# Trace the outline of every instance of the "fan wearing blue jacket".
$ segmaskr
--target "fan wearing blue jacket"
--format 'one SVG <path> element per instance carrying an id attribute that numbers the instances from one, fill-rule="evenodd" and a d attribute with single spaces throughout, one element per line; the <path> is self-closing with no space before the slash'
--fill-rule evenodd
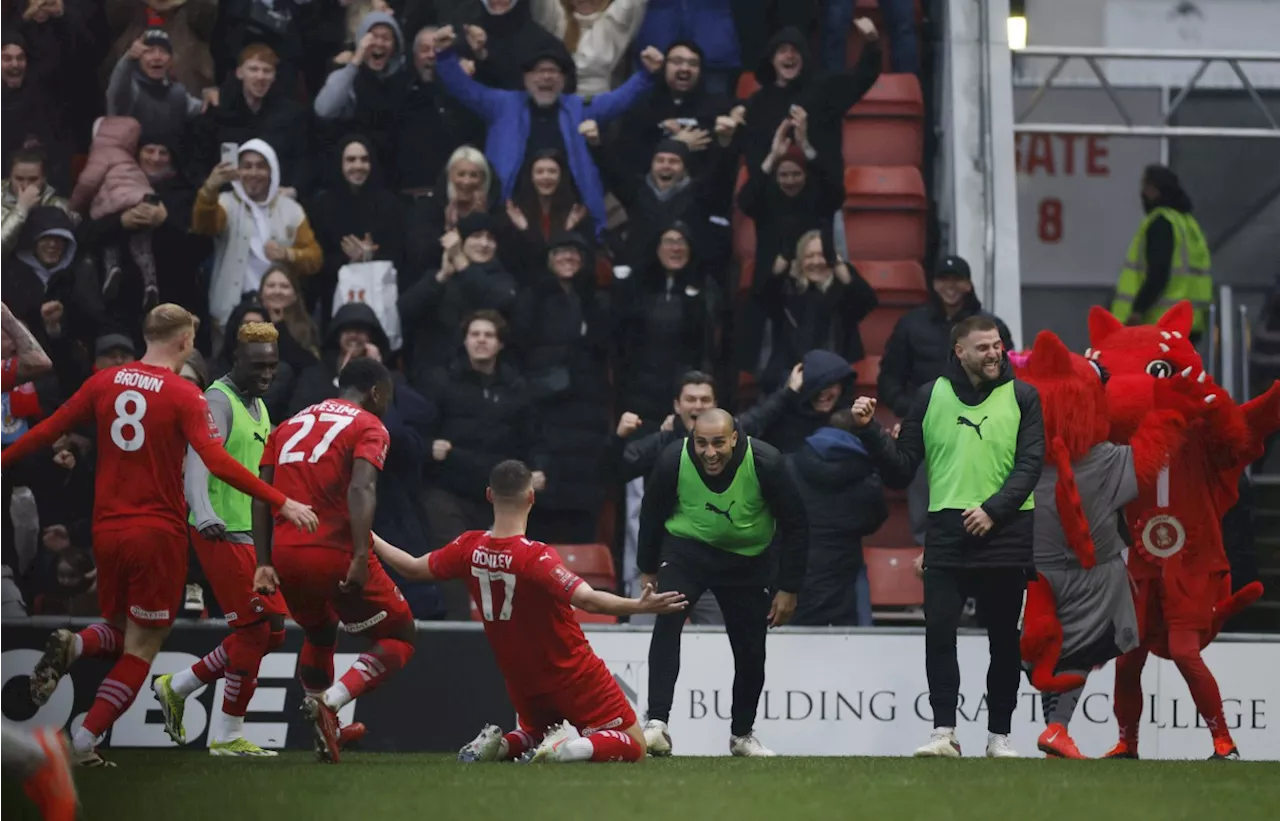
<path id="1" fill-rule="evenodd" d="M 475 81 L 463 70 L 454 47 L 456 34 L 451 26 L 444 26 L 435 33 L 438 78 L 448 93 L 487 123 L 488 133 L 484 152 L 500 180 L 502 200 L 511 200 L 525 157 L 539 150 L 558 149 L 567 157 L 570 173 L 595 224 L 598 238 L 607 224 L 603 186 L 586 141 L 578 129 L 584 121 L 593 120 L 602 127 L 634 106 L 653 86 L 652 75 L 663 67 L 663 54 L 655 48 L 646 48 L 640 56 L 646 70 L 636 73 L 618 89 L 589 99 L 565 91 L 573 88 L 574 62 L 565 47 L 539 49 L 528 55 L 523 65 L 524 91 L 496 90 Z"/>

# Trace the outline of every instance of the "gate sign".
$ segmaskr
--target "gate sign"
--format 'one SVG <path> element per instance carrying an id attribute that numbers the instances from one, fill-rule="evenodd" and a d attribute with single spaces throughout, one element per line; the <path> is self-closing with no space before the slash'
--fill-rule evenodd
<path id="1" fill-rule="evenodd" d="M 1143 167 L 1160 161 L 1160 139 L 1068 134 L 1015 134 L 1021 276 L 1023 284 L 1114 286 L 1129 244 L 1143 216 L 1138 193 Z M 1027 121 L 1091 124 L 1123 124 L 1106 94 L 1101 88 L 1054 88 L 1048 91 Z M 1159 121 L 1161 89 L 1120 89 L 1116 92 L 1138 123 Z M 1022 110 L 1035 90 L 1020 88 L 1014 90 L 1014 111 Z"/>

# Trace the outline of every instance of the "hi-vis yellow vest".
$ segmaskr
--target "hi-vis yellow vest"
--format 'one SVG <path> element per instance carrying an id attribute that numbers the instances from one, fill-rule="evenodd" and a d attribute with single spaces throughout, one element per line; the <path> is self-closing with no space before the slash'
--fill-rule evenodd
<path id="1" fill-rule="evenodd" d="M 1193 331 L 1205 330 L 1208 307 L 1213 298 L 1213 282 L 1210 273 L 1210 253 L 1199 223 L 1190 215 L 1164 206 L 1151 211 L 1142 222 L 1131 244 L 1117 285 L 1111 313 L 1122 322 L 1127 322 L 1132 314 L 1133 303 L 1147 275 L 1146 245 L 1147 233 L 1153 220 L 1163 217 L 1171 224 L 1175 239 L 1169 282 L 1154 304 L 1142 317 L 1143 324 L 1153 324 L 1178 301 L 1185 299 L 1191 301 L 1194 311 Z"/>

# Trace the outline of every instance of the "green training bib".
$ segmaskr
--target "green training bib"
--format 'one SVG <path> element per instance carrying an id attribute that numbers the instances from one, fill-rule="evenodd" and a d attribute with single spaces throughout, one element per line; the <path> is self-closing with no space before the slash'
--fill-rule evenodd
<path id="1" fill-rule="evenodd" d="M 774 536 L 775 520 L 762 494 L 755 468 L 751 442 L 748 438 L 745 455 L 729 487 L 722 493 L 714 493 L 708 489 L 690 455 L 687 447 L 682 447 L 678 481 L 678 499 L 676 511 L 666 522 L 666 530 L 672 535 L 699 541 L 722 550 L 748 556 L 758 555 L 767 549 Z"/>
<path id="2" fill-rule="evenodd" d="M 238 462 L 256 474 L 272 426 L 265 404 L 261 398 L 255 398 L 259 419 L 254 420 L 244 402 L 221 381 L 215 381 L 210 387 L 226 395 L 232 409 L 232 421 L 230 434 L 224 443 L 225 450 Z M 228 532 L 250 532 L 252 528 L 252 498 L 210 474 L 208 478 L 208 493 L 213 510 L 224 523 Z M 195 523 L 193 513 L 188 519 L 194 527 Z"/>
<path id="3" fill-rule="evenodd" d="M 1014 466 L 1021 413 L 1017 401 L 1012 380 L 993 390 L 980 405 L 970 406 L 960 401 L 947 378 L 943 377 L 935 381 L 923 423 L 929 493 L 929 512 L 969 509 L 980 505 L 1000 490 Z M 1034 495 L 1030 495 L 1020 509 L 1034 509 Z"/>

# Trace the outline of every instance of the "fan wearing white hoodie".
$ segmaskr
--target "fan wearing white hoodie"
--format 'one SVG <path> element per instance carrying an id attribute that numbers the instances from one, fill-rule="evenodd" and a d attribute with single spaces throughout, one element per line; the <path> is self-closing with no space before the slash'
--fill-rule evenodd
<path id="1" fill-rule="evenodd" d="M 577 92 L 586 98 L 610 91 L 614 86 L 613 79 L 642 23 L 648 0 L 536 0 L 531 0 L 531 11 L 536 22 L 565 42 L 573 56 L 577 71 Z"/>
<path id="2" fill-rule="evenodd" d="M 237 166 L 222 164 L 215 167 L 199 191 L 193 208 L 192 233 L 213 237 L 215 242 L 215 260 L 210 285 L 210 312 L 215 325 L 213 338 L 220 341 L 222 329 L 232 311 L 247 293 L 257 294 L 263 276 L 272 263 L 287 263 L 299 277 L 310 276 L 321 269 L 323 255 L 304 210 L 293 198 L 281 195 L 279 163 L 274 149 L 263 140 L 253 139 L 240 146 Z M 231 190 L 219 192 L 226 183 L 231 183 Z"/>

